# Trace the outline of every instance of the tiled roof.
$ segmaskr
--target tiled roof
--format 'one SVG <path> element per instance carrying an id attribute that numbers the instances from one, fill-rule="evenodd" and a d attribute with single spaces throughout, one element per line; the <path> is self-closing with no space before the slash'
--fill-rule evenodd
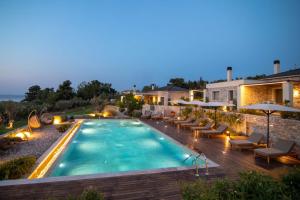
<path id="1" fill-rule="evenodd" d="M 170 85 L 166 85 L 168 86 L 161 87 L 154 90 L 155 91 L 188 91 L 188 89 L 183 88 L 175 86 Z"/>
<path id="2" fill-rule="evenodd" d="M 287 71 L 275 74 L 270 75 L 263 78 L 264 79 L 279 78 L 283 77 L 292 76 L 299 75 L 300 77 L 300 68 L 298 69 L 289 70 Z"/>

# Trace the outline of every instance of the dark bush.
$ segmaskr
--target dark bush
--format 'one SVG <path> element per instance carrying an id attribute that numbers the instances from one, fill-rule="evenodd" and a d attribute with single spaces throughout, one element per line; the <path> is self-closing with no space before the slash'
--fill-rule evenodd
<path id="1" fill-rule="evenodd" d="M 285 186 L 285 190 L 289 193 L 289 195 L 293 200 L 300 199 L 300 168 L 295 168 L 295 169 L 291 171 L 291 172 L 284 176 L 283 175 L 282 181 Z"/>
<path id="2" fill-rule="evenodd" d="M 284 119 L 291 119 L 300 120 L 300 113 L 294 112 L 280 112 L 281 117 Z"/>
<path id="3" fill-rule="evenodd" d="M 62 124 L 56 125 L 56 130 L 57 128 L 58 132 L 63 133 L 69 129 L 71 125 L 70 123 L 65 123 L 67 124 Z"/>
<path id="4" fill-rule="evenodd" d="M 237 192 L 237 199 L 266 199 L 270 200 L 275 199 L 273 200 L 282 199 L 286 199 L 286 197 L 283 191 L 283 188 L 281 183 L 275 180 L 271 177 L 257 172 L 251 171 L 247 172 L 245 172 L 240 174 L 240 179 L 235 186 L 234 190 Z"/>
<path id="5" fill-rule="evenodd" d="M 265 199 L 270 200 L 284 199 L 289 200 L 300 199 L 299 193 L 300 183 L 300 169 L 295 169 L 297 170 L 291 172 L 287 175 L 283 177 L 282 181 L 276 180 L 269 176 L 256 172 L 251 171 L 242 173 L 240 175 L 240 179 L 237 181 L 229 181 L 225 180 L 219 181 L 209 184 L 201 180 L 191 183 L 186 183 L 182 185 L 182 191 L 183 199 L 188 200 L 250 200 L 254 200 L 258 199 L 263 200 Z"/>
<path id="6" fill-rule="evenodd" d="M 16 179 L 21 178 L 25 175 L 29 173 L 34 165 L 36 161 L 36 158 L 33 156 L 24 156 L 4 163 L 0 165 L 0 180 L 12 179 Z"/>

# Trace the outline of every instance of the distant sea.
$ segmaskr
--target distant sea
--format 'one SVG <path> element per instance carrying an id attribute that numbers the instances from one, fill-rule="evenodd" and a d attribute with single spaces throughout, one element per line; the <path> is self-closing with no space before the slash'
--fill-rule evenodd
<path id="1" fill-rule="evenodd" d="M 19 102 L 24 99 L 24 95 L 1 95 L 0 93 L 0 102 L 3 101 L 12 101 Z"/>

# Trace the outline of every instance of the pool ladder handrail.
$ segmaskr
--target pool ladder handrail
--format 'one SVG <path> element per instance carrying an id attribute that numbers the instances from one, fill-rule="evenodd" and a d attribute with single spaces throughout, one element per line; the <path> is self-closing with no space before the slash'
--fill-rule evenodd
<path id="1" fill-rule="evenodd" d="M 195 176 L 199 176 L 199 166 L 197 161 L 202 157 L 203 158 L 205 162 L 205 166 L 206 170 L 205 175 L 208 175 L 209 174 L 208 169 L 207 157 L 206 157 L 204 153 L 202 153 L 198 155 L 193 159 L 192 164 L 196 166 L 196 171 Z M 190 154 L 183 162 L 184 162 L 193 156 L 194 156 L 194 154 Z"/>

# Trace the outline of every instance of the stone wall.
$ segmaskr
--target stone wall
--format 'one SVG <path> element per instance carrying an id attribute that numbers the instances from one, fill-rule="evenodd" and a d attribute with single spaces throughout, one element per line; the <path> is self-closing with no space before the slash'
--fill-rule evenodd
<path id="1" fill-rule="evenodd" d="M 286 139 L 295 141 L 300 147 L 300 121 L 298 120 L 287 119 L 283 119 L 279 116 L 272 116 L 270 119 L 270 137 L 272 141 L 276 141 L 277 138 Z M 245 127 L 246 133 L 250 133 L 254 130 L 260 133 L 261 133 L 265 134 L 267 130 L 267 120 L 266 116 L 262 116 L 254 115 L 244 114 L 245 122 Z"/>
<path id="2" fill-rule="evenodd" d="M 267 85 L 263 85 L 261 86 L 243 86 L 242 89 L 242 93 L 241 106 L 252 104 L 261 103 L 267 101 L 275 101 L 275 96 L 274 98 L 273 90 L 274 88 L 278 88 L 277 86 L 273 87 Z"/>
<path id="3" fill-rule="evenodd" d="M 279 116 L 274 115 L 270 117 L 270 138 L 271 144 L 275 142 L 279 138 L 281 139 L 292 140 L 296 142 L 297 146 L 295 149 L 300 155 L 300 121 L 298 120 L 287 119 L 283 119 Z M 239 125 L 235 127 L 232 127 L 235 131 L 240 132 L 247 135 L 251 135 L 254 131 L 265 135 L 266 137 L 267 129 L 267 120 L 266 116 L 262 115 L 262 116 L 258 115 L 242 114 L 243 122 Z"/>

